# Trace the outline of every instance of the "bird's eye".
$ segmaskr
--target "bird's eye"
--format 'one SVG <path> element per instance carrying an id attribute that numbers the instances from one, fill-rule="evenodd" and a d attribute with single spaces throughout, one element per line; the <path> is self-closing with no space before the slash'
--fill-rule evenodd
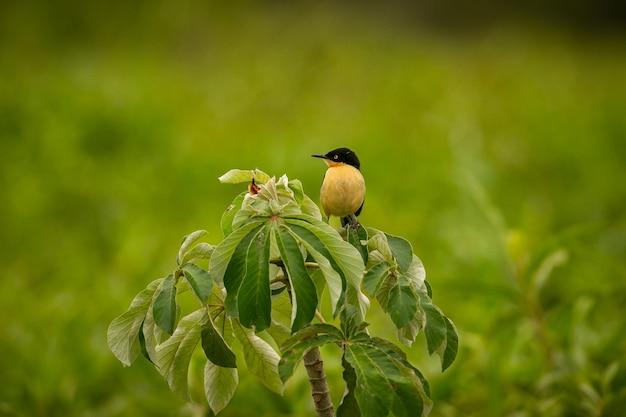
<path id="1" fill-rule="evenodd" d="M 334 159 L 337 160 L 338 159 L 338 155 L 334 155 Z"/>

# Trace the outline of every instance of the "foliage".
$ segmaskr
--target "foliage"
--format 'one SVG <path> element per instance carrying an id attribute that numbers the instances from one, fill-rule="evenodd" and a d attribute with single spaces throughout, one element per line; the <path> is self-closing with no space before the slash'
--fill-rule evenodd
<path id="1" fill-rule="evenodd" d="M 214 246 L 204 241 L 207 232 L 200 230 L 185 236 L 178 253 L 176 270 L 163 279 L 154 281 L 135 297 L 128 310 L 109 325 L 108 338 L 111 350 L 125 366 L 130 365 L 141 352 L 156 366 L 172 390 L 186 397 L 188 393 L 188 371 L 193 351 L 200 343 L 206 357 L 204 384 L 206 397 L 213 412 L 220 412 L 232 398 L 238 379 L 236 357 L 232 349 L 237 340 L 248 368 L 271 390 L 282 394 L 284 384 L 307 351 L 331 343 L 341 347 L 347 391 L 338 415 L 372 417 L 393 414 L 399 417 L 428 414 L 432 403 L 427 382 L 420 371 L 408 362 L 403 351 L 389 341 L 369 335 L 365 318 L 370 302 L 361 290 L 362 284 L 378 301 L 397 327 L 400 340 L 411 345 L 421 329 L 425 330 L 429 353 L 439 353 L 444 371 L 457 355 L 458 339 L 453 323 L 432 303 L 430 288 L 426 282 L 424 268 L 407 240 L 358 225 L 346 225 L 341 234 L 324 222 L 317 207 L 305 193 L 299 180 L 270 177 L 258 169 L 229 171 L 219 178 L 224 183 L 250 183 L 249 191 L 238 195 L 221 218 L 224 240 Z M 333 316 L 339 319 L 341 329 L 329 324 L 311 324 L 319 308 L 324 287 L 328 288 Z M 190 287 L 202 307 L 181 318 L 176 296 Z M 272 301 L 286 294 L 291 305 L 288 322 L 282 324 L 273 310 L 283 308 L 286 303 Z M 267 329 L 283 356 L 258 335 Z M 324 278 L 316 285 L 312 277 L 317 270 Z M 207 260 L 209 269 L 204 269 L 196 263 Z M 283 333 L 294 334 L 285 341 Z"/>
<path id="2" fill-rule="evenodd" d="M 192 406 L 171 392 L 150 363 L 140 359 L 130 368 L 121 367 L 106 345 L 106 326 L 153 277 L 166 277 L 179 246 L 181 232 L 204 226 L 212 243 L 222 238 L 218 219 L 236 192 L 214 180 L 234 159 L 247 167 L 261 166 L 302 179 L 307 193 L 317 202 L 323 167 L 308 155 L 342 145 L 358 151 L 369 190 L 362 223 L 408 238 L 428 269 L 436 303 L 453 319 L 462 338 L 457 363 L 441 374 L 437 355 L 427 356 L 424 337 L 419 336 L 414 348 L 400 347 L 432 383 L 433 417 L 622 415 L 626 397 L 626 319 L 622 313 L 626 292 L 625 139 L 626 51 L 623 32 L 571 32 L 556 24 L 503 23 L 468 33 L 455 24 L 430 29 L 416 26 L 409 13 L 381 14 L 335 2 L 243 7 L 241 3 L 174 2 L 167 0 L 157 6 L 126 3 L 2 2 L 0 79 L 0 164 L 2 252 L 0 366 L 5 384 L 0 393 L 0 414 L 12 416 L 189 416 L 210 413 L 203 399 L 203 350 L 196 348 L 190 367 Z M 305 370 L 299 367 L 285 389 L 285 398 L 267 391 L 250 372 L 240 371 L 234 400 L 221 414 L 226 417 L 250 416 L 301 417 L 311 415 Z M 563 249 L 569 256 L 532 295 L 519 283 L 531 279 L 542 257 Z M 338 348 L 322 346 L 332 398 L 339 400 L 344 389 Z M 367 317 L 372 333 L 395 341 L 397 329 L 374 298 Z M 479 183 L 503 225 L 494 229 L 470 182 Z M 198 308 L 191 290 L 177 294 L 183 313 Z M 331 318 L 327 287 L 320 298 L 324 315 Z M 247 367 L 235 341 L 237 364 Z M 547 343 L 540 343 L 535 330 L 540 329 Z"/>

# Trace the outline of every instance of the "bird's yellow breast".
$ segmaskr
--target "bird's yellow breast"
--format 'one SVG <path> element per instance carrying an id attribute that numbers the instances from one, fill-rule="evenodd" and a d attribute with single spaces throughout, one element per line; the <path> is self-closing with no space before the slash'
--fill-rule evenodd
<path id="1" fill-rule="evenodd" d="M 360 171 L 352 166 L 344 164 L 341 164 L 328 167 L 325 175 L 321 190 L 321 203 L 326 216 L 331 216 L 344 217 L 356 212 L 363 203 L 365 195 L 365 181 Z"/>

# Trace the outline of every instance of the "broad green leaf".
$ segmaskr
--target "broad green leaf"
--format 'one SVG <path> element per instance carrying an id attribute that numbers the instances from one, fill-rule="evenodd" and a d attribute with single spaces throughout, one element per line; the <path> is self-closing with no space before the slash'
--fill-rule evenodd
<path id="1" fill-rule="evenodd" d="M 426 280 L 424 280 L 424 284 L 426 288 L 428 297 L 432 299 L 433 294 L 432 293 L 432 289 L 428 281 Z"/>
<path id="2" fill-rule="evenodd" d="M 357 305 L 345 304 L 342 307 L 340 314 L 340 323 L 341 329 L 346 338 L 351 340 L 358 336 L 361 333 L 366 333 L 365 330 L 370 324 L 361 320 L 359 315 Z"/>
<path id="3" fill-rule="evenodd" d="M 316 249 L 309 241 L 302 238 L 301 236 L 291 230 L 292 225 L 291 225 L 290 229 L 293 234 L 304 247 L 318 265 L 319 269 L 323 275 L 328 289 L 333 313 L 336 313 L 342 289 L 342 281 L 341 277 L 331 264 L 330 260 Z M 318 239 L 319 244 L 321 244 Z"/>
<path id="4" fill-rule="evenodd" d="M 202 308 L 182 318 L 179 323 L 173 335 L 157 347 L 157 367 L 166 380 L 171 389 L 175 392 L 187 396 L 189 362 L 192 354 L 200 339 L 201 329 L 204 322 L 207 319 L 206 310 Z"/>
<path id="5" fill-rule="evenodd" d="M 405 272 L 409 267 L 413 259 L 413 252 L 411 244 L 403 238 L 389 234 L 385 234 L 390 248 L 399 266 L 401 271 Z"/>
<path id="6" fill-rule="evenodd" d="M 267 182 L 270 178 L 270 176 L 262 171 L 257 169 L 250 170 L 232 169 L 231 170 L 222 175 L 218 179 L 221 183 L 225 183 L 234 184 L 251 182 L 253 178 L 257 184 L 261 184 Z"/>
<path id="7" fill-rule="evenodd" d="M 276 239 L 281 256 L 287 271 L 291 289 L 292 301 L 292 309 L 291 326 L 292 332 L 296 332 L 311 322 L 314 316 L 318 301 L 316 288 L 307 271 L 297 242 L 289 232 L 289 231 L 282 227 L 274 230 Z"/>
<path id="8" fill-rule="evenodd" d="M 355 395 L 356 385 L 356 373 L 352 367 L 345 358 L 345 353 L 342 357 L 343 374 L 343 378 L 346 384 L 345 392 L 341 402 L 337 409 L 337 417 L 361 417 L 361 412 Z"/>
<path id="9" fill-rule="evenodd" d="M 207 361 L 204 371 L 204 390 L 209 406 L 215 415 L 228 405 L 234 395 L 238 385 L 238 372 L 236 368 L 229 368 L 221 367 Z"/>
<path id="10" fill-rule="evenodd" d="M 351 244 L 358 250 L 362 257 L 364 263 L 367 263 L 369 254 L 368 250 L 367 243 L 363 244 L 362 242 L 368 242 L 368 236 L 366 230 L 360 223 L 356 229 L 352 225 L 348 225 L 345 227 L 346 233 L 346 240 Z"/>
<path id="11" fill-rule="evenodd" d="M 410 367 L 388 352 L 370 341 L 369 343 L 355 343 L 347 345 L 345 351 L 345 358 L 354 370 L 356 375 L 356 383 L 355 396 L 363 417 L 378 417 L 385 416 L 392 412 L 396 417 L 422 416 L 427 409 L 424 404 L 428 400 L 425 396 L 421 381 Z"/>
<path id="12" fill-rule="evenodd" d="M 167 278 L 165 278 L 160 287 L 159 292 L 153 304 L 153 317 L 156 324 L 163 330 L 169 334 L 173 334 L 176 322 L 177 311 L 176 298 L 176 281 L 174 275 L 170 274 Z"/>
<path id="13" fill-rule="evenodd" d="M 216 283 L 223 284 L 223 279 L 228 265 L 235 250 L 243 238 L 254 229 L 264 223 L 264 221 L 252 221 L 235 230 L 224 239 L 214 250 L 210 260 L 209 273 Z"/>
<path id="14" fill-rule="evenodd" d="M 271 325 L 271 294 L 269 280 L 269 269 L 270 231 L 266 226 L 251 240 L 246 259 L 246 271 L 238 291 L 237 301 L 240 323 L 246 327 L 250 327 L 255 326 L 256 331 L 262 331 Z"/>
<path id="15" fill-rule="evenodd" d="M 445 343 L 447 334 L 446 323 L 444 317 L 439 310 L 439 309 L 424 298 L 422 298 L 421 307 L 426 316 L 426 324 L 425 331 L 429 355 L 432 354 L 436 351 Z"/>
<path id="16" fill-rule="evenodd" d="M 289 224 L 296 225 L 306 229 L 318 238 L 332 258 L 334 262 L 342 272 L 349 287 L 353 290 L 346 289 L 347 297 L 353 298 L 350 301 L 358 305 L 361 316 L 364 316 L 369 304 L 366 297 L 362 293 L 360 288 L 365 266 L 361 256 L 357 250 L 350 244 L 342 239 L 338 232 L 329 225 L 310 216 L 302 215 L 290 217 L 285 221 Z M 297 229 L 291 228 L 297 233 Z M 306 236 L 300 236 L 306 239 Z"/>
<path id="17" fill-rule="evenodd" d="M 305 194 L 300 204 L 300 208 L 303 214 L 309 215 L 319 220 L 323 219 L 322 218 L 321 212 L 318 205 L 310 198 L 307 196 Z"/>
<path id="18" fill-rule="evenodd" d="M 306 352 L 311 349 L 317 347 L 330 343 L 337 342 L 337 339 L 333 335 L 327 334 L 317 335 L 307 339 L 305 339 L 294 345 L 288 350 L 284 352 L 282 357 L 278 365 L 278 371 L 281 379 L 284 383 L 291 377 L 296 367 Z"/>
<path id="19" fill-rule="evenodd" d="M 141 351 L 140 341 L 138 336 L 154 295 L 163 279 L 159 279 L 152 282 L 143 290 L 134 297 L 127 311 L 113 320 L 109 326 L 107 332 L 107 340 L 109 348 L 119 361 L 126 366 L 130 366 Z"/>
<path id="20" fill-rule="evenodd" d="M 419 370 L 411 364 L 408 360 L 405 352 L 397 346 L 389 341 L 378 337 L 372 337 L 366 342 L 375 346 L 413 370 L 415 374 L 421 382 L 425 397 L 430 398 L 430 387 L 428 382 Z"/>
<path id="21" fill-rule="evenodd" d="M 200 240 L 204 236 L 209 232 L 203 230 L 199 230 L 193 232 L 186 236 L 184 238 L 179 250 L 177 260 L 178 263 L 181 264 L 184 257 L 187 252 L 192 246 L 192 245 Z"/>
<path id="22" fill-rule="evenodd" d="M 288 181 L 288 185 L 289 189 L 293 192 L 295 200 L 300 203 L 304 197 L 303 187 L 301 181 L 297 179 L 293 179 Z"/>
<path id="23" fill-rule="evenodd" d="M 426 290 L 426 286 L 425 282 L 426 276 L 426 272 L 423 264 L 420 258 L 415 255 L 412 256 L 412 261 L 408 269 L 402 275 L 412 284 L 415 289 L 423 291 Z"/>
<path id="24" fill-rule="evenodd" d="M 389 271 L 390 266 L 385 262 L 379 262 L 379 263 L 371 267 L 366 273 L 363 280 L 363 286 L 366 291 L 369 295 L 375 295 L 383 277 L 385 277 Z"/>
<path id="25" fill-rule="evenodd" d="M 226 310 L 230 316 L 238 316 L 237 298 L 240 286 L 246 273 L 247 266 L 246 262 L 249 247 L 252 240 L 259 232 L 263 226 L 259 225 L 247 234 L 239 243 L 231 258 L 223 277 L 223 282 L 227 292 L 225 300 L 225 306 Z"/>
<path id="26" fill-rule="evenodd" d="M 292 310 L 290 296 L 287 291 L 284 291 L 279 294 L 272 296 L 272 320 L 280 324 L 289 329 L 291 324 L 291 312 Z"/>
<path id="27" fill-rule="evenodd" d="M 218 366 L 228 368 L 236 368 L 236 359 L 235 355 L 227 344 L 221 334 L 216 329 L 212 321 L 209 317 L 204 323 L 202 327 L 201 333 L 202 347 L 209 361 Z"/>
<path id="28" fill-rule="evenodd" d="M 159 345 L 166 334 L 159 326 L 157 326 L 154 320 L 153 309 L 153 305 L 154 301 L 158 295 L 159 291 L 157 288 L 152 298 L 152 302 L 147 311 L 142 327 L 142 331 L 144 338 L 145 347 L 151 362 L 156 364 L 157 361 L 156 348 Z M 164 280 L 158 280 L 161 282 Z"/>
<path id="29" fill-rule="evenodd" d="M 446 317 L 444 318 L 446 325 L 446 345 L 441 358 L 442 362 L 442 371 L 445 371 L 454 361 L 456 357 L 458 349 L 458 336 L 455 328 L 452 322 Z"/>
<path id="30" fill-rule="evenodd" d="M 385 308 L 397 328 L 401 328 L 405 326 L 412 320 L 416 313 L 418 308 L 418 300 L 417 296 L 413 290 L 409 285 L 403 285 L 402 280 L 398 280 L 396 284 L 391 288 Z"/>
<path id="31" fill-rule="evenodd" d="M 368 248 L 370 252 L 378 252 L 382 256 L 383 260 L 393 265 L 394 258 L 393 254 L 389 245 L 386 234 L 383 232 L 373 228 L 369 228 L 367 229 L 369 237 L 368 244 Z"/>
<path id="32" fill-rule="evenodd" d="M 232 231 L 233 227 L 232 226 L 234 218 L 237 213 L 241 208 L 246 192 L 243 192 L 238 195 L 226 209 L 223 214 L 221 218 L 220 225 L 223 232 L 224 237 L 228 236 Z"/>
<path id="33" fill-rule="evenodd" d="M 191 263 L 184 265 L 183 270 L 184 276 L 198 298 L 204 303 L 206 303 L 211 292 L 212 288 L 212 280 L 208 273 L 208 272 L 194 264 Z"/>
<path id="34" fill-rule="evenodd" d="M 139 341 L 140 345 L 140 350 L 142 354 L 146 359 L 152 363 L 153 363 L 152 359 L 146 347 L 145 337 L 144 336 L 143 331 L 139 331 L 138 334 Z M 143 330 L 143 322 L 141 326 Z"/>
<path id="35" fill-rule="evenodd" d="M 419 332 L 425 325 L 425 315 L 422 310 L 418 309 L 418 310 L 414 317 L 404 326 L 398 329 L 397 334 L 398 339 L 404 344 L 408 346 L 412 346 Z"/>
<path id="36" fill-rule="evenodd" d="M 313 266 L 314 265 L 306 265 L 307 271 L 316 289 L 316 293 L 318 302 L 318 306 L 321 302 L 326 284 L 325 283 L 325 276 L 317 265 Z M 340 284 L 342 279 L 338 276 Z"/>
<path id="37" fill-rule="evenodd" d="M 186 253 L 179 264 L 184 265 L 189 262 L 196 259 L 209 259 L 214 249 L 214 246 L 206 242 L 202 242 L 194 246 L 188 251 Z"/>
<path id="38" fill-rule="evenodd" d="M 283 343 L 291 336 L 291 332 L 290 328 L 272 319 L 272 324 L 266 331 L 278 346 L 279 346 Z"/>
<path id="39" fill-rule="evenodd" d="M 275 392 L 282 394 L 283 390 L 283 385 L 279 376 L 277 367 L 280 357 L 269 344 L 255 334 L 253 330 L 242 327 L 239 323 L 233 320 L 233 327 L 235 334 L 241 345 L 243 350 L 245 360 L 248 368 L 266 387 Z"/>

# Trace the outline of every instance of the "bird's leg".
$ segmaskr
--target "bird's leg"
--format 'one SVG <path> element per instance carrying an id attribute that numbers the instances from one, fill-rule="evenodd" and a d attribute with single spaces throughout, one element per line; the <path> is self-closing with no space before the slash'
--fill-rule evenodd
<path id="1" fill-rule="evenodd" d="M 352 214 L 348 216 L 349 222 L 351 227 L 355 229 L 355 230 L 359 228 L 360 224 L 358 221 L 357 217 L 353 214 Z"/>

